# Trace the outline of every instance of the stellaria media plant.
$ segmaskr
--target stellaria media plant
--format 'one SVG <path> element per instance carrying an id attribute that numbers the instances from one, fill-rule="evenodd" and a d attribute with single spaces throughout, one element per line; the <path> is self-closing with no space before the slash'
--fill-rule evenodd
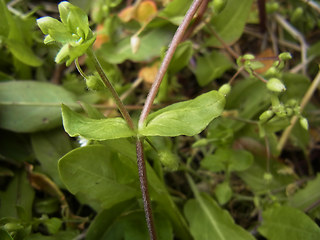
<path id="1" fill-rule="evenodd" d="M 59 3 L 59 10 L 61 22 L 51 17 L 43 17 L 37 20 L 38 25 L 45 35 L 44 44 L 56 42 L 62 46 L 55 59 L 57 63 L 66 62 L 67 67 L 74 61 L 81 75 L 85 78 L 88 88 L 98 91 L 109 91 L 114 99 L 123 118 L 90 119 L 78 114 L 63 104 L 62 108 L 63 124 L 66 132 L 71 136 L 80 136 L 90 140 L 102 141 L 111 139 L 130 138 L 136 142 L 136 155 L 138 167 L 140 184 L 146 220 L 151 240 L 157 239 L 154 223 L 148 187 L 146 165 L 144 157 L 144 144 L 145 140 L 152 144 L 148 138 L 154 136 L 162 136 L 173 137 L 183 135 L 192 136 L 199 133 L 214 119 L 220 116 L 223 110 L 225 103 L 225 94 L 215 90 L 202 94 L 195 99 L 173 104 L 150 114 L 151 107 L 170 62 L 177 47 L 183 37 L 184 33 L 200 5 L 202 0 L 195 0 L 191 5 L 182 22 L 176 32 L 160 67 L 156 78 L 150 90 L 139 120 L 138 126 L 136 126 L 126 108 L 102 68 L 93 51 L 92 46 L 96 37 L 89 27 L 88 17 L 81 9 L 65 1 Z M 96 77 L 96 75 L 86 76 L 79 66 L 78 58 L 85 53 L 94 66 L 100 78 Z M 166 162 L 175 160 L 170 158 L 170 154 L 159 153 L 161 158 Z M 64 164 L 60 159 L 59 168 Z M 176 164 L 168 163 L 172 166 Z"/>

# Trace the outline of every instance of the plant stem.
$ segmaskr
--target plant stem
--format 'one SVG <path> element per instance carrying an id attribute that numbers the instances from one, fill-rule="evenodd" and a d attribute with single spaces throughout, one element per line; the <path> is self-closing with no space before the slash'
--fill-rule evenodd
<path id="1" fill-rule="evenodd" d="M 300 111 L 303 112 L 303 110 L 308 102 L 309 102 L 315 91 L 320 83 L 320 70 L 310 86 L 308 90 L 305 94 L 301 102 L 300 107 Z M 296 115 L 294 116 L 293 116 L 290 122 L 290 124 L 285 130 L 281 136 L 281 137 L 277 146 L 277 149 L 281 152 L 291 132 L 299 117 Z"/>
<path id="2" fill-rule="evenodd" d="M 119 109 L 119 110 L 126 121 L 129 127 L 133 130 L 134 130 L 134 125 L 132 120 L 122 101 L 104 72 L 101 66 L 92 49 L 93 48 L 90 48 L 87 50 L 87 54 L 89 58 L 93 63 L 99 75 L 104 82 L 111 93 L 113 98 L 114 99 L 116 104 Z"/>
<path id="3" fill-rule="evenodd" d="M 139 129 L 143 127 L 145 120 L 147 117 L 151 109 L 151 107 L 155 98 L 163 78 L 166 72 L 170 62 L 177 47 L 183 37 L 184 34 L 187 28 L 198 8 L 202 2 L 204 0 L 194 0 L 184 18 L 181 24 L 178 28 L 171 42 L 168 50 L 159 69 L 158 73 L 146 99 L 144 107 L 140 116 L 138 127 Z"/>
<path id="4" fill-rule="evenodd" d="M 144 208 L 146 220 L 149 232 L 150 238 L 151 240 L 155 240 L 157 239 L 155 229 L 152 212 L 149 194 L 147 180 L 146 169 L 144 157 L 143 144 L 141 139 L 137 138 L 136 141 L 136 147 L 137 161 L 139 174 L 140 186 L 142 194 Z"/>

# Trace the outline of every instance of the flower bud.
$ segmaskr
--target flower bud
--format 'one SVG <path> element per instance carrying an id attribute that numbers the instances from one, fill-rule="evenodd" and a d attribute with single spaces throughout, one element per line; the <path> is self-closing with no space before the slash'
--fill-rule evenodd
<path id="1" fill-rule="evenodd" d="M 218 14 L 225 8 L 227 1 L 228 0 L 214 0 L 213 3 L 213 8 L 215 13 Z"/>
<path id="2" fill-rule="evenodd" d="M 265 122 L 271 118 L 274 114 L 275 113 L 271 110 L 268 110 L 264 112 L 260 115 L 259 119 L 261 122 Z"/>
<path id="3" fill-rule="evenodd" d="M 227 93 L 229 93 L 231 89 L 231 85 L 227 83 L 228 84 L 224 84 L 219 88 L 218 92 L 224 95 L 225 96 L 229 94 Z"/>
<path id="4" fill-rule="evenodd" d="M 280 56 L 278 56 L 280 60 L 284 61 L 292 59 L 292 55 L 288 52 L 284 52 L 280 54 L 278 55 Z"/>
<path id="5" fill-rule="evenodd" d="M 158 153 L 160 160 L 160 161 L 163 165 L 163 166 L 169 170 L 174 171 L 178 169 L 179 164 L 179 160 L 177 156 L 169 151 L 165 150 L 163 150 Z"/>
<path id="6" fill-rule="evenodd" d="M 97 91 L 105 89 L 106 87 L 102 80 L 99 78 L 93 75 L 92 75 L 86 78 L 86 84 L 89 89 Z"/>
<path id="7" fill-rule="evenodd" d="M 302 117 L 301 117 L 299 121 L 301 126 L 306 130 L 308 130 L 309 126 L 308 124 L 308 120 L 306 118 Z"/>
<path id="8" fill-rule="evenodd" d="M 140 38 L 137 36 L 135 35 L 131 37 L 130 40 L 131 48 L 133 53 L 135 53 L 139 50 L 140 44 Z"/>
<path id="9" fill-rule="evenodd" d="M 286 90 L 286 89 L 285 85 L 278 79 L 276 78 L 272 78 L 267 82 L 267 86 L 268 90 L 272 91 L 273 92 L 282 92 Z"/>
<path id="10" fill-rule="evenodd" d="M 270 173 L 264 173 L 263 177 L 265 181 L 269 182 L 273 179 L 273 175 Z"/>

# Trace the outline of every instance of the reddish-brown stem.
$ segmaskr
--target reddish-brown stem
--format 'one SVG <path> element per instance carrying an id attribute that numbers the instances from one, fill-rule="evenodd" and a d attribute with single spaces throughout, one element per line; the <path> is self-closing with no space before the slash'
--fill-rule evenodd
<path id="1" fill-rule="evenodd" d="M 151 240 L 155 240 L 157 239 L 155 229 L 150 200 L 147 181 L 146 169 L 144 157 L 143 144 L 141 139 L 137 138 L 136 143 L 136 147 L 137 161 L 139 174 L 140 186 L 142 194 L 144 209 L 146 219 L 150 237 Z"/>
<path id="2" fill-rule="evenodd" d="M 206 10 L 207 10 L 208 4 L 210 0 L 203 0 L 202 4 L 201 4 L 197 13 L 196 19 L 195 20 L 192 24 L 188 29 L 184 35 L 181 41 L 183 42 L 184 41 L 190 37 L 194 31 L 197 26 L 201 23 L 203 16 Z"/>
<path id="3" fill-rule="evenodd" d="M 194 0 L 184 18 L 181 24 L 178 28 L 172 40 L 168 50 L 159 69 L 158 73 L 146 99 L 144 107 L 140 116 L 139 123 L 139 128 L 142 128 L 145 121 L 151 109 L 151 107 L 155 98 L 163 78 L 166 72 L 170 62 L 177 47 L 183 37 L 184 34 L 189 24 L 193 17 L 203 0 Z"/>

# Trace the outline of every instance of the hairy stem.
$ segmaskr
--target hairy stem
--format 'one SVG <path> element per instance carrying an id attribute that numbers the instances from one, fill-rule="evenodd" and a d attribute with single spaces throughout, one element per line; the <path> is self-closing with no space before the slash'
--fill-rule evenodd
<path id="1" fill-rule="evenodd" d="M 155 98 L 163 78 L 166 72 L 170 62 L 177 47 L 183 37 L 184 34 L 187 28 L 193 17 L 203 0 L 194 0 L 184 18 L 183 21 L 177 30 L 171 42 L 168 50 L 159 69 L 158 73 L 146 99 L 144 107 L 140 116 L 139 123 L 139 128 L 142 128 L 147 117 L 151 109 L 151 107 Z"/>
<path id="2" fill-rule="evenodd" d="M 143 143 L 141 139 L 137 138 L 136 142 L 136 146 L 137 160 L 139 174 L 140 186 L 142 194 L 144 208 L 145 214 L 146 219 L 150 237 L 151 240 L 157 240 L 154 223 L 151 206 L 148 188 L 146 170 L 145 162 L 144 158 Z"/>
<path id="3" fill-rule="evenodd" d="M 104 72 L 101 66 L 92 49 L 93 48 L 89 48 L 87 51 L 87 54 L 89 58 L 93 63 L 99 75 L 104 82 L 111 93 L 114 100 L 122 115 L 126 121 L 129 127 L 133 130 L 134 130 L 134 125 L 132 120 L 122 101 Z"/>

